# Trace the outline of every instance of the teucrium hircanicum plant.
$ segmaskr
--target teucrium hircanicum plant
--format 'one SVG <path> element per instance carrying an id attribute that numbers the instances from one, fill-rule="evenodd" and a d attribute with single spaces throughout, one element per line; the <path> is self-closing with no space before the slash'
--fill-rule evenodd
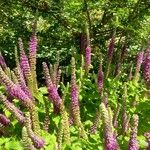
<path id="1" fill-rule="evenodd" d="M 130 119 L 127 113 L 127 86 L 128 85 L 124 84 L 124 93 L 122 99 L 123 103 L 122 104 L 122 111 L 123 115 L 122 118 L 122 131 L 124 134 L 128 134 L 127 133 L 129 126 L 129 121 Z"/>
<path id="2" fill-rule="evenodd" d="M 20 57 L 20 64 L 17 63 L 19 62 L 16 57 L 17 64 L 17 68 L 15 72 L 16 74 L 9 72 L 13 75 L 8 74 L 8 71 L 3 72 L 5 71 L 0 67 L 0 69 L 1 83 L 4 85 L 8 92 L 12 97 L 16 98 L 21 101 L 22 104 L 27 108 L 30 113 L 32 117 L 32 121 L 33 127 L 35 132 L 38 133 L 40 132 L 40 129 L 38 117 L 38 112 L 37 112 L 35 104 L 34 91 L 35 88 L 33 84 L 36 84 L 34 83 L 33 82 L 33 76 L 31 71 L 31 67 L 28 61 L 28 58 L 26 54 L 25 53 L 22 40 L 20 39 L 19 39 Z M 36 43 L 35 44 L 33 40 L 32 42 L 34 51 L 35 51 Z M 33 67 L 33 65 L 36 65 L 36 63 L 34 63 L 33 62 L 32 67 L 35 69 L 36 68 L 35 66 Z M 34 62 L 35 62 L 36 56 L 36 54 L 34 54 Z M 35 71 L 34 74 L 35 76 Z M 35 78 L 34 80 L 36 80 Z"/>
<path id="3" fill-rule="evenodd" d="M 78 92 L 78 87 L 76 83 L 76 72 L 75 59 L 72 57 L 71 63 L 72 67 L 71 82 L 71 104 L 73 119 L 75 123 L 78 128 L 79 132 L 79 135 L 84 138 L 87 139 L 87 136 L 82 123 L 81 121 L 80 114 L 80 110 L 78 98 L 79 90 Z"/>
<path id="4" fill-rule="evenodd" d="M 51 78 L 50 75 L 48 67 L 46 63 L 43 63 L 43 69 L 46 82 L 47 88 L 48 88 L 49 100 L 51 100 L 55 109 L 54 111 L 57 113 L 60 111 L 60 104 L 62 100 L 61 99 L 57 90 L 57 88 L 53 83 Z"/>
<path id="5" fill-rule="evenodd" d="M 58 127 L 57 140 L 57 150 L 61 150 L 62 149 L 62 145 L 63 133 L 63 125 L 62 120 L 61 120 Z"/>
<path id="6" fill-rule="evenodd" d="M 43 63 L 43 67 L 46 83 L 48 89 L 49 97 L 49 98 L 52 102 L 55 109 L 54 111 L 55 111 L 57 107 L 57 113 L 60 112 L 62 118 L 62 122 L 64 129 L 63 127 L 64 141 L 66 143 L 70 143 L 70 134 L 69 123 L 68 114 L 66 110 L 65 111 L 65 107 L 63 101 L 59 95 L 57 88 L 53 83 L 49 73 L 49 70 L 46 64 L 47 63 Z"/>
<path id="7" fill-rule="evenodd" d="M 32 123 L 30 118 L 30 114 L 28 113 L 26 113 L 25 120 L 25 126 L 27 130 L 27 133 L 29 137 L 32 141 L 34 146 L 39 149 L 43 148 L 44 144 L 45 146 L 45 141 L 35 133 L 33 132 L 32 127 Z"/>
<path id="8" fill-rule="evenodd" d="M 150 81 L 150 68 L 149 70 L 150 66 L 150 46 L 149 46 L 146 52 L 146 56 L 144 61 L 144 65 L 143 68 L 144 66 L 143 72 L 143 76 L 146 84 L 149 85 Z"/>
<path id="9" fill-rule="evenodd" d="M 27 87 L 28 86 L 31 93 L 33 94 L 33 80 L 30 67 L 29 62 L 24 50 L 23 43 L 21 38 L 19 38 L 19 42 L 20 54 L 20 66 L 23 73 L 25 77 L 27 83 Z"/>
<path id="10" fill-rule="evenodd" d="M 135 78 L 138 76 L 139 76 L 139 74 L 141 67 L 143 61 L 144 51 L 142 51 L 138 53 L 136 57 L 136 65 Z"/>
<path id="11" fill-rule="evenodd" d="M 63 131 L 64 143 L 69 144 L 70 144 L 70 132 L 69 121 L 69 117 L 64 105 L 63 101 L 62 100 L 60 106 L 60 110 L 62 121 L 61 119 L 62 123 Z"/>
<path id="12" fill-rule="evenodd" d="M 30 39 L 29 46 L 29 59 L 31 71 L 33 82 L 33 89 L 34 93 L 37 93 L 38 88 L 36 74 L 36 60 L 37 46 L 37 40 L 36 33 L 33 33 Z"/>
<path id="13" fill-rule="evenodd" d="M 26 150 L 36 150 L 36 149 L 33 144 L 32 141 L 29 136 L 27 130 L 28 129 L 24 126 L 22 129 L 22 143 L 25 149 Z"/>
<path id="14" fill-rule="evenodd" d="M 98 109 L 97 111 L 96 109 L 96 116 L 94 120 L 93 125 L 91 127 L 90 131 L 93 135 L 94 134 L 97 132 L 97 128 L 98 128 L 100 122 L 101 114 Z"/>
<path id="15" fill-rule="evenodd" d="M 139 150 L 139 145 L 137 139 L 138 125 L 139 118 L 138 115 L 134 114 L 132 118 L 131 132 L 128 148 L 128 150 Z"/>
<path id="16" fill-rule="evenodd" d="M 11 96 L 15 97 L 21 101 L 24 105 L 24 106 L 28 107 L 32 107 L 32 102 L 30 98 L 29 99 L 28 95 L 26 95 L 19 85 L 14 84 L 11 80 L 5 73 L 1 67 L 0 68 L 0 75 L 1 79 L 0 79 L 2 84 L 4 85 Z"/>
<path id="17" fill-rule="evenodd" d="M 8 111 L 10 111 L 10 113 L 12 113 L 17 120 L 22 124 L 23 124 L 25 119 L 22 112 L 14 105 L 13 106 L 13 102 L 12 104 L 11 102 L 7 100 L 6 96 L 4 96 L 0 91 L 0 100 Z"/>
<path id="18" fill-rule="evenodd" d="M 109 114 L 109 112 L 104 103 L 101 103 L 100 107 L 102 114 L 103 123 L 104 129 L 104 149 L 109 150 L 117 150 L 119 149 L 118 145 L 113 129 L 112 120 Z"/>

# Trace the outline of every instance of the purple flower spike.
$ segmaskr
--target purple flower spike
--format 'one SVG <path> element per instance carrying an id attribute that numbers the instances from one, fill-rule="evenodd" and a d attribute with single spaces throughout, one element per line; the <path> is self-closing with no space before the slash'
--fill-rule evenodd
<path id="1" fill-rule="evenodd" d="M 144 79 L 146 83 L 146 84 L 150 85 L 150 45 L 148 49 L 147 50 L 147 51 L 144 63 L 144 68 L 143 73 Z"/>
<path id="2" fill-rule="evenodd" d="M 31 103 L 30 104 L 31 100 L 28 96 L 29 95 L 26 95 L 19 85 L 14 84 L 4 72 L 0 66 L 0 80 L 3 85 L 7 88 L 8 92 L 11 96 L 15 97 L 20 100 L 22 101 L 22 102 L 25 106 L 29 106 Z"/>
<path id="3" fill-rule="evenodd" d="M 59 109 L 60 107 L 60 105 L 61 99 L 59 95 L 56 87 L 54 86 L 49 86 L 48 89 L 49 95 L 50 97 L 54 102 Z"/>
<path id="4" fill-rule="evenodd" d="M 34 135 L 30 137 L 32 138 L 31 139 L 35 147 L 39 149 L 43 148 L 44 144 L 45 146 L 45 141 L 41 138 L 35 135 Z"/>
<path id="5" fill-rule="evenodd" d="M 72 69 L 71 84 L 71 97 L 72 109 L 76 107 L 79 107 L 78 98 L 78 88 L 76 84 L 76 76 L 75 69 L 76 71 L 75 66 L 75 60 L 76 59 L 72 58 Z"/>
<path id="6" fill-rule="evenodd" d="M 49 99 L 52 100 L 52 101 L 55 106 L 54 105 L 55 109 L 59 110 L 60 108 L 61 99 L 57 90 L 57 87 L 53 85 L 49 72 L 49 70 L 46 63 L 43 63 L 44 76 L 45 76 L 46 83 L 48 90 L 49 95 Z"/>
<path id="7" fill-rule="evenodd" d="M 88 45 L 85 51 L 85 68 L 86 72 L 88 72 L 90 68 L 91 62 L 91 47 L 89 46 Z"/>
<path id="8" fill-rule="evenodd" d="M 27 56 L 26 55 L 23 47 L 23 43 L 21 38 L 19 38 L 19 42 L 20 54 L 21 55 L 20 58 L 21 68 L 25 76 L 27 81 L 29 82 L 30 80 L 30 83 L 32 79 L 31 76 L 31 72 L 30 67 Z"/>
<path id="9" fill-rule="evenodd" d="M 116 143 L 116 139 L 112 136 L 108 136 L 106 141 L 105 142 L 105 150 L 118 150 L 118 145 Z"/>
<path id="10" fill-rule="evenodd" d="M 4 125 L 5 126 L 9 125 L 10 124 L 10 120 L 5 116 L 2 114 L 0 114 L 0 123 Z"/>
<path id="11" fill-rule="evenodd" d="M 119 145 L 118 145 L 116 137 L 114 136 L 113 127 L 108 110 L 103 102 L 102 104 L 101 102 L 100 109 L 101 107 L 102 116 L 104 127 L 104 132 L 105 148 L 103 149 L 108 150 L 117 150 L 119 149 Z"/>
<path id="12" fill-rule="evenodd" d="M 31 118 L 30 117 L 30 113 L 28 113 L 30 112 L 26 113 L 25 121 L 25 125 L 27 130 L 28 135 L 31 139 L 35 147 L 39 149 L 43 148 L 45 144 L 45 141 L 40 137 L 36 134 L 35 133 L 34 131 L 33 133 L 32 127 Z"/>
<path id="13" fill-rule="evenodd" d="M 137 131 L 138 123 L 138 116 L 137 115 L 133 115 L 133 124 L 131 128 L 132 129 L 131 134 L 130 140 L 129 143 L 128 150 L 139 150 L 139 147 L 137 139 L 137 133 L 138 129 Z"/>
<path id="14" fill-rule="evenodd" d="M 37 92 L 38 88 L 37 81 L 36 76 L 37 78 L 36 71 L 36 60 L 37 46 L 37 38 L 35 34 L 35 33 L 31 36 L 29 44 L 29 60 L 30 64 L 31 72 L 33 79 L 33 87 L 35 94 Z"/>
<path id="15" fill-rule="evenodd" d="M 24 123 L 24 118 L 25 120 L 23 112 L 20 110 L 14 105 L 12 104 L 14 103 L 9 102 L 5 96 L 0 92 L 0 100 L 4 105 L 7 110 L 11 112 L 18 121 L 22 124 Z"/>
<path id="16" fill-rule="evenodd" d="M 31 93 L 26 85 L 26 84 L 23 73 L 20 67 L 18 67 L 15 69 L 15 73 L 17 77 L 19 84 L 19 85 L 23 91 L 24 91 L 26 95 L 28 95 L 31 100 L 33 98 Z"/>
<path id="17" fill-rule="evenodd" d="M 31 100 L 30 99 L 28 96 L 28 95 L 25 94 L 23 90 L 22 92 L 22 88 L 21 90 L 20 86 L 14 85 L 12 87 L 8 86 L 10 87 L 7 87 L 8 92 L 9 90 L 10 95 L 17 98 L 18 99 L 22 100 L 23 103 L 26 103 Z"/>
<path id="18" fill-rule="evenodd" d="M 8 68 L 7 67 L 6 63 L 5 62 L 4 58 L 1 53 L 0 51 L 0 66 L 4 69 Z"/>
<path id="19" fill-rule="evenodd" d="M 74 107 L 79 105 L 78 102 L 78 89 L 76 85 L 72 85 L 71 90 L 71 94 L 72 104 Z"/>

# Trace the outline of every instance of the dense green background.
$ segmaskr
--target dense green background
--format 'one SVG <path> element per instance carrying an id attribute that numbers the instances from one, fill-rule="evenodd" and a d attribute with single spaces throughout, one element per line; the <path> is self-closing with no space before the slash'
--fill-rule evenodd
<path id="1" fill-rule="evenodd" d="M 106 52 L 107 50 L 108 41 L 113 31 L 116 29 L 116 51 L 121 49 L 121 48 L 126 38 L 129 54 L 134 55 L 137 51 L 146 46 L 147 42 L 147 38 L 150 33 L 150 4 L 149 0 L 81 0 L 0 0 L 0 51 L 2 51 L 8 59 L 12 60 L 8 62 L 13 67 L 14 51 L 16 45 L 17 47 L 18 38 L 22 37 L 26 45 L 28 45 L 27 41 L 28 41 L 31 34 L 32 28 L 32 23 L 37 13 L 37 30 L 39 42 L 38 53 L 38 58 L 40 63 L 43 59 L 49 61 L 54 62 L 58 51 L 59 51 L 61 58 L 63 64 L 66 65 L 67 61 L 65 60 L 70 60 L 71 51 L 75 48 L 78 53 L 83 52 L 84 44 L 82 37 L 85 37 L 85 27 L 86 21 L 90 28 L 90 33 L 92 45 L 93 53 L 96 53 L 98 49 L 98 51 Z"/>

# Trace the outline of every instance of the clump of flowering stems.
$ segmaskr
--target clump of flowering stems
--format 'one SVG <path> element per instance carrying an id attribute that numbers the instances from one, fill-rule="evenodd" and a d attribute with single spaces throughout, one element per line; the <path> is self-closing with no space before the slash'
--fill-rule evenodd
<path id="1" fill-rule="evenodd" d="M 30 91 L 29 92 L 29 88 L 27 87 L 23 73 L 19 65 L 18 67 L 14 69 L 15 73 L 16 76 L 19 84 L 21 88 L 25 93 L 27 95 L 31 98 L 29 99 L 33 99 L 33 97 Z"/>
<path id="2" fill-rule="evenodd" d="M 119 148 L 115 135 L 114 130 L 113 132 L 112 117 L 109 109 L 109 112 L 104 103 L 101 103 L 100 107 L 102 114 L 102 118 L 104 126 L 104 142 L 105 140 L 104 145 L 105 145 L 104 148 L 106 150 L 118 150 Z"/>
<path id="3" fill-rule="evenodd" d="M 24 106 L 28 109 L 32 117 L 32 121 L 33 127 L 35 132 L 38 133 L 40 132 L 40 128 L 39 123 L 37 110 L 36 109 L 34 96 L 35 92 L 35 86 L 33 82 L 34 81 L 33 77 L 35 77 L 33 72 L 32 70 L 36 68 L 32 64 L 36 65 L 35 60 L 36 56 L 36 52 L 35 51 L 37 43 L 36 42 L 34 38 L 33 40 L 29 43 L 33 46 L 30 47 L 30 53 L 32 52 L 34 52 L 34 54 L 32 53 L 33 63 L 31 57 L 30 58 L 30 63 L 29 63 L 27 55 L 25 53 L 22 40 L 20 38 L 19 40 L 20 58 L 20 64 L 18 58 L 16 58 L 17 64 L 17 68 L 15 72 L 15 74 L 10 72 L 12 74 L 5 73 L 1 67 L 0 68 L 0 77 L 2 76 L 1 80 L 0 78 L 2 84 L 5 86 L 9 94 L 15 98 L 16 98 L 21 101 Z M 31 65 L 33 68 L 31 70 Z M 32 56 L 30 54 L 28 55 Z M 35 38 L 37 37 L 33 37 Z M 33 73 L 34 75 L 32 75 Z"/>
<path id="4" fill-rule="evenodd" d="M 56 112 L 57 114 L 60 110 L 60 104 L 62 100 L 61 99 L 57 90 L 57 87 L 53 84 L 49 71 L 47 64 L 43 62 L 43 69 L 46 82 L 46 85 L 48 89 L 48 95 L 49 93 L 48 97 L 49 95 L 49 100 L 51 100 L 55 109 L 56 110 L 58 111 Z"/>
<path id="5" fill-rule="evenodd" d="M 146 150 L 150 150 L 150 132 L 146 132 L 144 135 L 147 139 L 147 146 Z"/>
<path id="6" fill-rule="evenodd" d="M 131 134 L 128 147 L 128 150 L 139 150 L 139 147 L 137 139 L 138 126 L 138 122 L 139 118 L 138 115 L 134 114 L 132 119 L 133 119 L 132 125 L 131 128 Z"/>
<path id="7" fill-rule="evenodd" d="M 19 38 L 19 42 L 20 56 L 20 66 L 21 68 L 27 83 L 27 87 L 28 86 L 31 93 L 33 94 L 34 93 L 33 90 L 33 80 L 32 76 L 29 62 L 24 50 L 23 43 L 21 38 Z"/>
<path id="8" fill-rule="evenodd" d="M 107 58 L 108 56 L 107 60 L 108 59 L 107 67 L 106 70 L 105 77 L 106 79 L 109 75 L 110 71 L 110 67 L 112 60 L 114 51 L 115 43 L 115 32 L 114 32 L 110 41 L 108 51 Z"/>
<path id="9" fill-rule="evenodd" d="M 87 136 L 82 123 L 81 122 L 80 114 L 80 110 L 78 98 L 79 90 L 78 92 L 78 87 L 76 83 L 76 74 L 75 70 L 76 72 L 75 60 L 73 56 L 71 62 L 72 67 L 71 82 L 71 105 L 73 118 L 74 122 L 78 128 L 79 130 L 79 135 L 84 138 L 85 138 L 86 140 Z"/>
<path id="10" fill-rule="evenodd" d="M 44 76 L 45 76 L 46 83 L 48 90 L 49 96 L 49 100 L 51 100 L 53 104 L 53 107 L 55 104 L 55 109 L 57 106 L 57 109 L 60 113 L 62 118 L 63 124 L 64 129 L 63 127 L 64 139 L 65 143 L 70 143 L 70 134 L 69 123 L 68 114 L 66 110 L 65 111 L 65 107 L 61 98 L 59 95 L 58 90 L 57 92 L 57 87 L 55 86 L 54 85 L 52 82 L 50 75 L 49 70 L 46 63 L 43 63 Z"/>
<path id="11" fill-rule="evenodd" d="M 38 118 L 38 114 L 36 110 L 35 106 L 32 100 L 33 99 L 29 99 L 31 98 L 26 94 L 25 93 L 21 88 L 20 85 L 16 84 L 14 84 L 11 80 L 4 72 L 0 66 L 0 75 L 1 79 L 0 79 L 2 84 L 4 85 L 10 95 L 16 98 L 21 101 L 24 106 L 30 111 L 32 117 L 32 121 L 34 128 L 35 132 L 37 132 L 37 134 L 40 130 Z"/>
<path id="12" fill-rule="evenodd" d="M 28 136 L 31 140 L 32 141 L 34 146 L 39 149 L 43 148 L 45 144 L 45 141 L 35 133 L 33 132 L 32 128 L 31 124 L 32 126 L 31 121 L 30 114 L 28 113 L 26 113 L 25 121 L 25 125 L 27 132 Z"/>
<path id="13" fill-rule="evenodd" d="M 20 57 L 20 65 L 18 65 L 18 74 L 20 74 L 20 76 L 18 76 L 20 83 L 21 87 L 24 89 L 24 93 L 28 94 L 28 96 L 31 100 L 32 104 L 32 108 L 30 109 L 29 110 L 32 118 L 32 122 L 33 126 L 35 132 L 38 133 L 40 132 L 40 128 L 39 124 L 38 115 L 35 104 L 34 94 L 38 93 L 37 92 L 37 88 L 36 71 L 36 61 L 37 43 L 37 39 L 36 35 L 35 30 L 36 27 L 34 25 L 33 32 L 33 33 L 30 39 L 29 46 L 29 61 L 25 53 L 22 40 L 20 39 L 19 39 Z M 24 76 L 26 81 L 24 82 L 24 78 L 23 78 Z M 24 83 L 27 83 L 27 87 L 26 88 L 26 84 Z"/>
<path id="14" fill-rule="evenodd" d="M 144 76 L 145 83 L 148 85 L 150 84 L 150 46 L 149 46 L 146 52 L 146 56 L 144 62 L 143 76 Z"/>
<path id="15" fill-rule="evenodd" d="M 21 101 L 24 105 L 24 106 L 29 107 L 31 107 L 32 103 L 29 97 L 27 96 L 29 95 L 26 95 L 19 85 L 14 84 L 11 80 L 5 73 L 0 66 L 0 77 L 1 77 L 0 79 L 1 83 L 5 86 L 8 92 L 11 96 L 15 97 Z"/>

